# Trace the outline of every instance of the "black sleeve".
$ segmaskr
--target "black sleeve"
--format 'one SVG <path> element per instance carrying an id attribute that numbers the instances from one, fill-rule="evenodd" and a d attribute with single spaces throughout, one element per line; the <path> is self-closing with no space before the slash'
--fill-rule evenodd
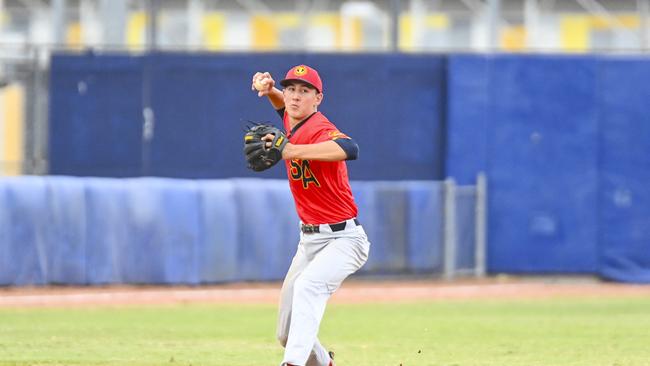
<path id="1" fill-rule="evenodd" d="M 353 140 L 349 138 L 339 138 L 334 140 L 345 152 L 347 156 L 346 160 L 356 160 L 358 156 L 359 148 L 357 143 Z"/>
<path id="2" fill-rule="evenodd" d="M 281 108 L 275 111 L 279 114 L 280 118 L 284 118 L 285 107 Z"/>

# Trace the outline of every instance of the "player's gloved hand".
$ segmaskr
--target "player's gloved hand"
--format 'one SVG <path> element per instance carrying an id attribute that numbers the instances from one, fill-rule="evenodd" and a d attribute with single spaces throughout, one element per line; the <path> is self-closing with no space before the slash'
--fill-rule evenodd
<path id="1" fill-rule="evenodd" d="M 262 124 L 256 124 L 248 128 L 244 136 L 244 154 L 246 158 L 248 168 L 257 172 L 265 170 L 275 165 L 278 161 L 282 160 L 282 152 L 288 141 L 286 135 L 280 130 L 273 125 L 261 123 Z M 272 140 L 267 140 L 266 135 L 272 135 Z"/>

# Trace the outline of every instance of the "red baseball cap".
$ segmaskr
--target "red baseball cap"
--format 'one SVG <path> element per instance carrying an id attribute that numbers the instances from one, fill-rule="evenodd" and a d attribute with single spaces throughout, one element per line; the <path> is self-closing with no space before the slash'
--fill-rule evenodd
<path id="1" fill-rule="evenodd" d="M 316 70 L 306 65 L 299 65 L 290 69 L 287 73 L 284 79 L 280 81 L 280 84 L 285 87 L 294 81 L 298 81 L 306 83 L 317 89 L 318 93 L 323 91 L 321 78 Z"/>

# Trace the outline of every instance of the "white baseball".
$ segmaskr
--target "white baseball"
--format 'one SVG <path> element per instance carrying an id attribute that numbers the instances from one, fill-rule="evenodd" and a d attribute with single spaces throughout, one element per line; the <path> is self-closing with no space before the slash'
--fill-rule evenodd
<path id="1" fill-rule="evenodd" d="M 254 84 L 254 88 L 258 91 L 263 91 L 267 89 L 268 79 L 266 78 L 259 78 L 255 80 Z"/>

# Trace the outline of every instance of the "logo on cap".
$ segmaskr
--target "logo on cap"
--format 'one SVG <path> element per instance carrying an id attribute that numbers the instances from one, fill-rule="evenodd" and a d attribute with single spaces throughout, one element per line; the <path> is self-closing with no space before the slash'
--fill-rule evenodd
<path id="1" fill-rule="evenodd" d="M 302 76 L 306 74 L 307 72 L 307 67 L 303 65 L 299 65 L 301 66 L 296 66 L 294 70 L 294 74 L 297 76 Z"/>

